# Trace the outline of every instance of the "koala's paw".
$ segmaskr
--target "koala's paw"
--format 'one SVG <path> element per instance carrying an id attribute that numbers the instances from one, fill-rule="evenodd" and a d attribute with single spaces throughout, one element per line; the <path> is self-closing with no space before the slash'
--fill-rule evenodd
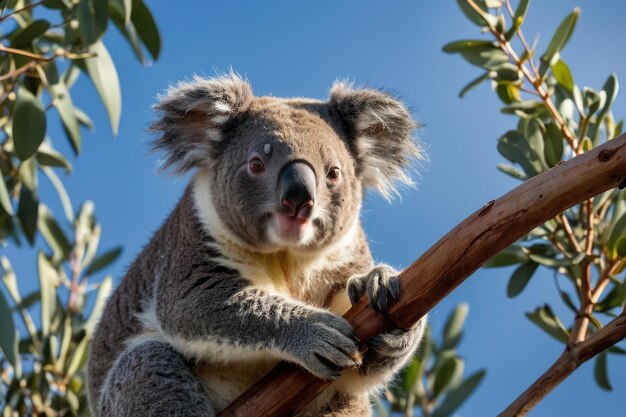
<path id="1" fill-rule="evenodd" d="M 371 338 L 368 343 L 369 347 L 365 360 L 366 373 L 394 372 L 394 373 L 402 367 L 418 347 L 422 338 L 426 322 L 426 319 L 422 319 L 414 326 L 410 330 L 395 329 Z"/>
<path id="2" fill-rule="evenodd" d="M 300 338 L 295 342 L 294 353 L 298 362 L 313 374 L 323 379 L 336 379 L 341 375 L 341 371 L 346 368 L 355 368 L 361 365 L 362 359 L 358 344 L 358 337 L 349 322 L 341 317 L 329 312 L 316 312 L 307 318 Z"/>
<path id="3" fill-rule="evenodd" d="M 347 287 L 348 295 L 350 300 L 353 305 L 357 303 L 363 294 L 367 293 L 369 304 L 374 310 L 381 314 L 386 314 L 388 308 L 390 304 L 391 299 L 398 299 L 400 292 L 400 284 L 397 271 L 387 265 L 381 264 L 373 268 L 370 272 L 365 275 L 352 277 L 348 280 Z"/>

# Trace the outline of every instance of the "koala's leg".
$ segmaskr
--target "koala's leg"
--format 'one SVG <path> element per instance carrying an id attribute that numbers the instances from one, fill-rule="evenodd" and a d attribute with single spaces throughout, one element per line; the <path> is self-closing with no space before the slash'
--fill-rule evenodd
<path id="1" fill-rule="evenodd" d="M 423 335 L 427 318 L 423 318 L 410 329 L 406 330 L 396 329 L 377 336 L 369 340 L 369 347 L 360 371 L 361 385 L 366 389 L 388 383 L 393 377 L 407 362 L 418 347 Z M 397 270 L 383 264 L 375 266 L 367 275 L 351 277 L 346 288 L 351 301 L 354 305 L 363 294 L 367 294 L 370 306 L 384 316 L 392 299 L 398 299 L 400 292 L 400 284 Z"/>
<path id="2" fill-rule="evenodd" d="M 164 416 L 187 417 L 213 417 L 215 413 L 209 403 L 208 398 L 202 387 L 199 379 L 195 376 L 185 358 L 168 345 L 157 341 L 149 341 L 123 352 L 108 374 L 102 389 L 96 415 L 100 417 L 141 417 Z"/>

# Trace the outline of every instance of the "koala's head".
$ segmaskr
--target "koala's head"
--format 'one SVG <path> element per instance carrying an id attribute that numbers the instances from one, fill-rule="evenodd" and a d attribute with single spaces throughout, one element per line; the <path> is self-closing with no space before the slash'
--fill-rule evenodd
<path id="1" fill-rule="evenodd" d="M 322 249 L 339 240 L 357 220 L 365 187 L 373 187 L 388 199 L 394 191 L 395 182 L 411 183 L 405 171 L 411 159 L 421 157 L 421 151 L 411 136 L 416 124 L 405 106 L 390 95 L 371 89 L 352 89 L 349 85 L 339 82 L 332 87 L 328 101 L 254 97 L 249 83 L 233 74 L 228 76 L 208 79 L 200 78 L 171 87 L 155 106 L 160 116 L 152 128 L 160 134 L 154 148 L 165 151 L 164 167 L 170 167 L 178 174 L 198 167 L 196 183 L 207 196 L 197 209 L 206 211 L 205 215 L 219 217 L 219 228 L 231 236 L 234 242 L 260 252 L 287 250 L 294 252 Z"/>

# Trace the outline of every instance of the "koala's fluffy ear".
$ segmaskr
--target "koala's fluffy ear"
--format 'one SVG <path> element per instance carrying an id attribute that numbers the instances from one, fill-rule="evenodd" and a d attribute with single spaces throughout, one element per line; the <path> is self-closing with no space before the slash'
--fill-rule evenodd
<path id="1" fill-rule="evenodd" d="M 351 146 L 356 155 L 358 171 L 365 185 L 375 189 L 388 199 L 396 192 L 395 184 L 397 181 L 410 185 L 414 184 L 405 171 L 412 159 L 423 159 L 424 155 L 422 149 L 412 136 L 413 131 L 418 125 L 404 104 L 388 94 L 373 89 L 353 89 L 351 85 L 344 82 L 336 82 L 331 88 L 329 101 L 336 109 L 349 131 Z"/>
<path id="2" fill-rule="evenodd" d="M 158 102 L 154 107 L 159 116 L 150 129 L 160 135 L 153 143 L 153 149 L 164 151 L 166 155 L 162 168 L 173 167 L 173 171 L 178 174 L 183 173 L 192 168 L 208 163 L 213 145 L 222 139 L 222 133 L 225 126 L 248 108 L 254 96 L 249 83 L 234 73 L 228 75 L 212 78 L 195 77 L 189 82 L 181 82 L 170 87 L 165 94 L 158 97 Z"/>

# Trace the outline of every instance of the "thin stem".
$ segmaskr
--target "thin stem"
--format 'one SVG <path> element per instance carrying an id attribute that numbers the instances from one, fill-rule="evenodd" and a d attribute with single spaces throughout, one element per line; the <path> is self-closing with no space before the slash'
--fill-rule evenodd
<path id="1" fill-rule="evenodd" d="M 37 61 L 32 61 L 28 63 L 17 69 L 6 74 L 0 76 L 0 81 L 3 81 L 12 78 L 14 78 L 36 67 L 37 65 Z"/>
<path id="2" fill-rule="evenodd" d="M 582 364 L 607 348 L 617 343 L 626 337 L 626 311 L 622 313 L 607 325 L 590 336 L 587 340 L 572 347 L 568 347 L 547 371 L 497 417 L 519 417 L 526 416 L 532 408 Z"/>
<path id="3" fill-rule="evenodd" d="M 557 216 L 564 228 L 566 235 L 572 246 L 574 250 L 574 252 L 578 253 L 582 252 L 582 250 L 579 243 L 576 239 L 568 219 L 563 212 Z"/>
<path id="4" fill-rule="evenodd" d="M 44 3 L 41 1 L 39 2 L 32 3 L 29 5 L 25 6 L 22 8 L 16 10 L 9 14 L 5 16 L 0 17 L 0 23 L 10 18 L 15 15 L 27 10 L 31 9 Z"/>
<path id="5" fill-rule="evenodd" d="M 55 59 L 56 55 L 48 57 L 43 56 L 19 49 L 4 46 L 4 45 L 0 44 L 0 50 L 5 52 L 28 57 L 35 60 L 45 62 L 49 62 Z"/>

